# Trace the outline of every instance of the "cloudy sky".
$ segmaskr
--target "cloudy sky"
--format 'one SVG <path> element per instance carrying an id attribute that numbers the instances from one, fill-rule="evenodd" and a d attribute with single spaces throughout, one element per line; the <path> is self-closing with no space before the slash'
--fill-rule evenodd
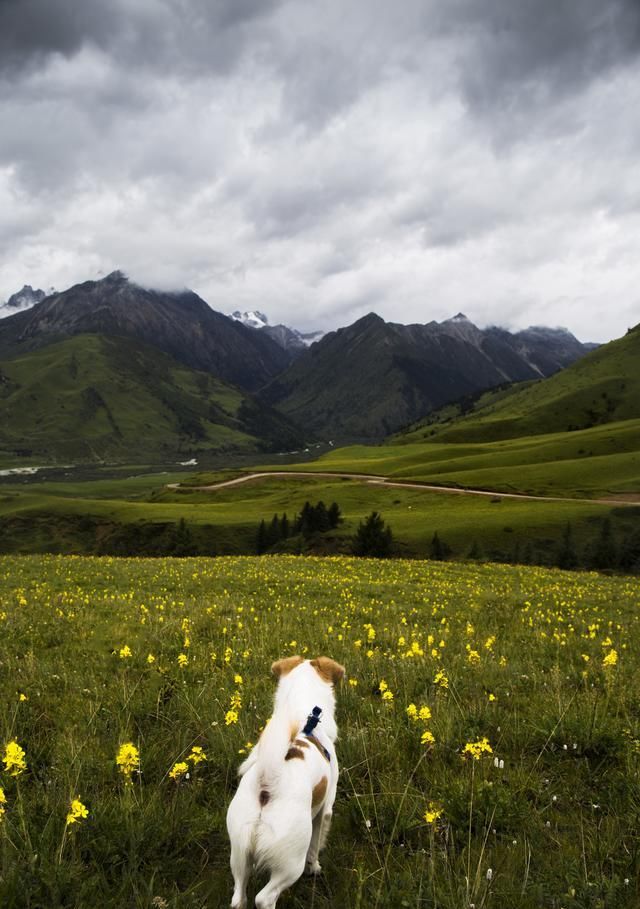
<path id="1" fill-rule="evenodd" d="M 640 321 L 640 0 L 246 0 L 0 0 L 0 301 L 24 284 L 61 288 L 121 268 L 148 286 L 193 287 L 217 310 L 260 309 L 271 318 L 305 329 L 338 327 L 372 310 L 393 321 L 424 322 L 464 312 L 480 325 L 566 325 L 582 340 L 608 340 Z"/>

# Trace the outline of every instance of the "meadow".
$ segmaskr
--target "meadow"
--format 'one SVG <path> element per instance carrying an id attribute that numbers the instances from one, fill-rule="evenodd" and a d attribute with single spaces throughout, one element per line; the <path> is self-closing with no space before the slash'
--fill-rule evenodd
<path id="1" fill-rule="evenodd" d="M 46 556 L 0 557 L 0 906 L 5 907 L 227 907 L 231 891 L 224 814 L 235 787 L 235 770 L 269 716 L 274 685 L 268 676 L 271 661 L 285 654 L 330 655 L 346 665 L 348 676 L 338 692 L 340 786 L 321 878 L 302 880 L 282 898 L 282 907 L 438 907 L 442 909 L 583 909 L 637 907 L 640 897 L 640 698 L 640 592 L 636 579 L 523 567 L 415 561 L 277 557 L 155 560 Z"/>

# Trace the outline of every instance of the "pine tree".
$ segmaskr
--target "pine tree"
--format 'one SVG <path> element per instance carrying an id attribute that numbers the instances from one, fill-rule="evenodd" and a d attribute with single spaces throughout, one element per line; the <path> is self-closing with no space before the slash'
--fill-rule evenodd
<path id="1" fill-rule="evenodd" d="M 598 570 L 616 568 L 618 563 L 618 552 L 616 542 L 612 530 L 610 518 L 607 518 L 602 522 L 600 534 L 591 551 L 590 566 Z"/>
<path id="2" fill-rule="evenodd" d="M 267 529 L 267 548 L 270 548 L 278 542 L 281 538 L 281 531 L 279 518 L 277 514 L 274 514 L 270 523 Z"/>
<path id="3" fill-rule="evenodd" d="M 573 541 L 572 528 L 569 521 L 565 528 L 556 561 L 557 566 L 562 569 L 571 569 L 577 567 L 578 563 L 578 557 L 574 547 Z"/>
<path id="4" fill-rule="evenodd" d="M 325 532 L 330 529 L 330 524 L 328 511 L 323 501 L 321 499 L 315 507 L 313 516 L 314 520 L 313 530 L 319 532 Z"/>
<path id="5" fill-rule="evenodd" d="M 334 500 L 331 504 L 328 511 L 330 528 L 335 529 L 342 521 L 341 510 L 338 504 Z"/>
<path id="6" fill-rule="evenodd" d="M 289 537 L 290 531 L 289 521 L 286 513 L 283 513 L 282 517 L 280 521 L 280 530 L 281 538 L 285 539 Z"/>
<path id="7" fill-rule="evenodd" d="M 475 560 L 481 560 L 483 556 L 482 551 L 479 545 L 475 539 L 468 553 L 467 558 Z"/>
<path id="8" fill-rule="evenodd" d="M 360 522 L 353 540 L 352 550 L 355 555 L 381 558 L 389 556 L 391 552 L 392 542 L 392 533 L 391 528 L 386 526 L 379 512 L 373 511 L 364 521 Z"/>
<path id="9" fill-rule="evenodd" d="M 431 558 L 435 560 L 446 560 L 451 553 L 450 547 L 442 540 L 440 538 L 436 530 L 431 542 Z"/>
<path id="10" fill-rule="evenodd" d="M 267 530 L 264 518 L 260 523 L 257 534 L 256 544 L 256 548 L 257 554 L 261 554 L 265 552 L 267 548 Z"/>

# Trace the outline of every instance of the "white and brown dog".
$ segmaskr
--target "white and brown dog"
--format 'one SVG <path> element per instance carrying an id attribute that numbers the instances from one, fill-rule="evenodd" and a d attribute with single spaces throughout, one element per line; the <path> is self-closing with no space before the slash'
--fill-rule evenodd
<path id="1" fill-rule="evenodd" d="M 304 870 L 314 874 L 320 871 L 318 857 L 327 837 L 338 780 L 338 769 L 334 744 L 337 737 L 334 686 L 344 675 L 345 669 L 327 656 L 305 661 L 298 655 L 276 661 L 271 668 L 278 680 L 273 714 L 254 749 L 239 769 L 240 784 L 227 812 L 227 827 L 231 843 L 231 866 L 235 887 L 231 903 L 232 909 L 244 909 L 246 905 L 246 886 L 252 867 L 270 872 L 270 879 L 254 900 L 257 909 L 273 909 L 280 894 L 300 877 Z"/>

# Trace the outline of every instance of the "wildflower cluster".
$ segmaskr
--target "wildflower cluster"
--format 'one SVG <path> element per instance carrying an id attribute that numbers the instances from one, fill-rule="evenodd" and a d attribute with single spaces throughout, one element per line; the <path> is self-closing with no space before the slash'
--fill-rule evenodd
<path id="1" fill-rule="evenodd" d="M 22 748 L 14 739 L 6 745 L 4 758 L 3 759 L 5 772 L 9 773 L 13 777 L 19 777 L 27 768 L 25 751 Z"/>
<path id="2" fill-rule="evenodd" d="M 139 772 L 140 762 L 140 756 L 138 748 L 133 743 L 130 742 L 121 744 L 116 757 L 116 763 L 120 771 L 123 775 L 127 783 L 131 784 L 131 777 L 134 772 Z"/>
<path id="3" fill-rule="evenodd" d="M 169 772 L 169 777 L 178 783 L 184 778 L 189 778 L 189 765 L 191 764 L 195 767 L 207 760 L 207 756 L 204 750 L 201 746 L 194 746 L 185 761 L 176 762 Z"/>
<path id="4" fill-rule="evenodd" d="M 475 742 L 466 743 L 462 751 L 462 758 L 470 758 L 476 761 L 479 761 L 483 754 L 492 754 L 493 750 L 487 738 L 485 737 Z"/>
<path id="5" fill-rule="evenodd" d="M 88 816 L 88 810 L 81 800 L 79 796 L 77 796 L 71 800 L 69 811 L 66 818 L 66 825 L 73 825 L 87 818 Z"/>
<path id="6" fill-rule="evenodd" d="M 242 706 L 242 697 L 240 691 L 237 690 L 231 695 L 229 708 L 225 715 L 225 726 L 234 725 L 238 723 L 239 717 L 239 712 Z"/>
<path id="7" fill-rule="evenodd" d="M 379 682 L 378 689 L 381 695 L 383 701 L 392 702 L 394 698 L 393 692 L 389 688 L 388 683 L 384 679 Z"/>

